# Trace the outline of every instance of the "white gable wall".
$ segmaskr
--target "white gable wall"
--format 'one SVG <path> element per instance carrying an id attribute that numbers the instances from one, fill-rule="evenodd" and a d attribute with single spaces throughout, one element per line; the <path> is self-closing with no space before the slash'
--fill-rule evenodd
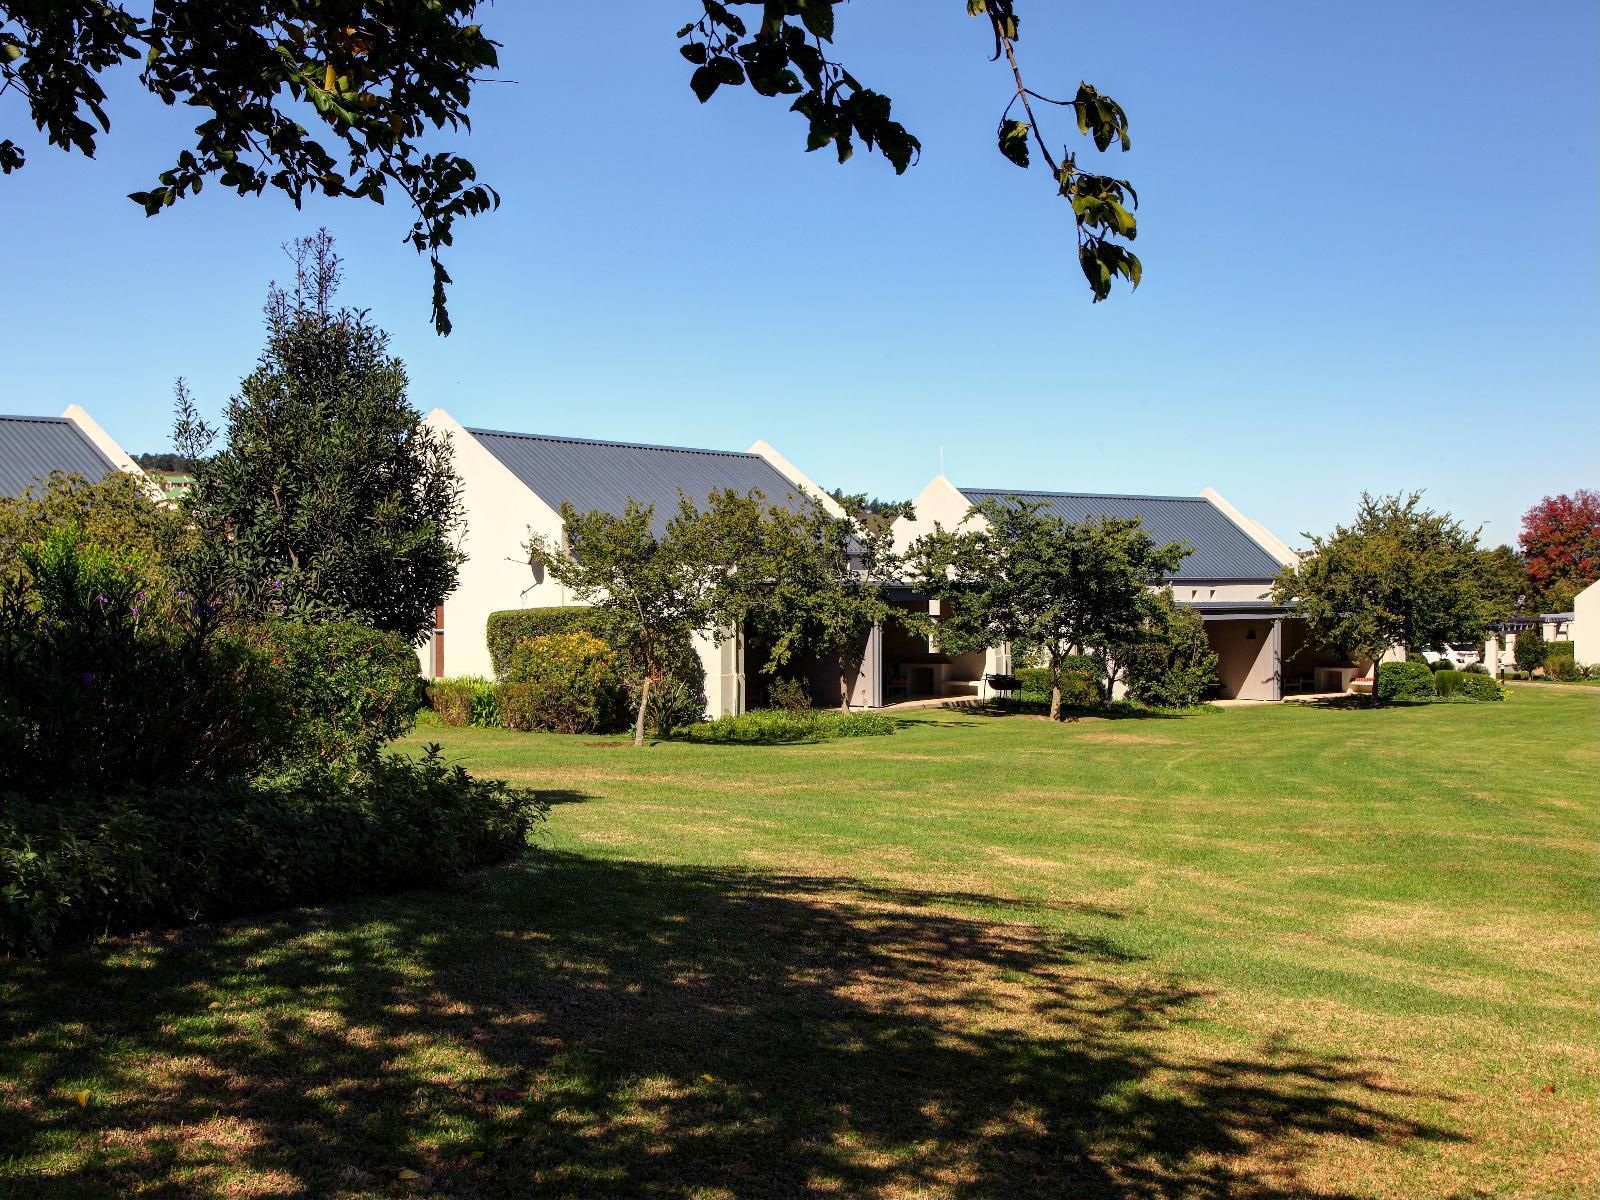
<path id="1" fill-rule="evenodd" d="M 464 521 L 456 540 L 468 559 L 461 565 L 458 585 L 444 603 L 444 667 L 447 676 L 478 675 L 492 678 L 493 670 L 487 647 L 486 626 L 489 613 L 505 609 L 563 605 L 569 602 L 565 588 L 530 567 L 525 547 L 532 532 L 558 538 L 562 532 L 561 516 L 526 486 L 443 409 L 434 409 L 424 420 L 429 427 L 450 437 L 457 471 L 463 482 Z M 432 640 L 418 651 L 424 675 L 432 675 Z"/>
<path id="2" fill-rule="evenodd" d="M 1574 602 L 1574 618 L 1570 627 L 1576 662 L 1585 665 L 1600 665 L 1600 581 L 1591 584 L 1578 594 Z"/>

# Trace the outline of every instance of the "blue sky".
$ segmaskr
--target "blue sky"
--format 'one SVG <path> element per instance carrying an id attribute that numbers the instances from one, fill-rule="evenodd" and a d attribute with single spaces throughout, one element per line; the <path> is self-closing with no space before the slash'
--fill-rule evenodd
<path id="1" fill-rule="evenodd" d="M 1418 488 L 1496 541 L 1514 540 L 1520 512 L 1544 494 L 1597 484 L 1597 7 L 1574 0 L 1333 5 L 1136 3 L 1109 22 L 1081 4 L 1022 0 L 1024 65 L 1032 87 L 1070 94 L 1084 77 L 1125 104 L 1135 147 L 1107 164 L 1139 188 L 1144 286 L 1092 307 L 1074 261 L 1069 214 L 1040 173 L 1014 169 L 992 147 L 1008 81 L 960 0 L 860 0 L 840 10 L 840 52 L 859 78 L 889 95 L 924 147 L 922 163 L 898 179 L 879 157 L 804 154 L 801 119 L 743 89 L 695 102 L 672 35 L 694 3 L 607 4 L 596 36 L 580 41 L 546 7 L 506 2 L 482 12 L 511 82 L 482 86 L 464 151 L 504 196 L 500 211 L 462 226 L 452 255 L 454 336 L 431 333 L 426 265 L 402 245 L 404 206 L 238 198 L 214 188 L 150 221 L 129 200 L 181 147 L 188 113 L 164 109 L 124 75 L 112 88 L 114 126 L 95 162 L 32 144 L 28 168 L 0 182 L 8 258 L 0 308 L 4 411 L 52 413 L 81 402 L 131 451 L 167 448 L 172 380 L 186 375 L 205 409 L 218 412 L 259 351 L 263 288 L 286 269 L 279 244 L 326 223 L 347 260 L 346 302 L 370 308 L 411 370 L 413 402 L 485 427 L 741 449 L 763 436 L 820 482 L 894 497 L 916 493 L 944 460 L 958 484 L 1189 495 L 1209 484 L 1293 542 L 1352 513 L 1358 492 Z M 0 121 L 12 133 L 20 112 L 4 97 Z M 1057 118 L 1054 141 L 1077 137 Z"/>

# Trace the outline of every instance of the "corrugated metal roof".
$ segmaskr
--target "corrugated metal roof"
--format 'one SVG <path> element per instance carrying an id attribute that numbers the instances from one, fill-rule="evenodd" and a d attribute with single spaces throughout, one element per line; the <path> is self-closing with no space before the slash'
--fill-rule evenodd
<path id="1" fill-rule="evenodd" d="M 71 422 L 63 418 L 0 415 L 0 495 L 15 497 L 23 494 L 32 484 L 45 478 L 54 470 L 76 473 L 95 481 L 116 470 L 115 465 Z"/>
<path id="2" fill-rule="evenodd" d="M 533 492 L 557 511 L 565 501 L 581 512 L 595 510 L 622 513 L 628 499 L 654 505 L 657 532 L 677 512 L 680 491 L 697 505 L 704 505 L 711 492 L 730 488 L 742 493 L 758 489 L 770 502 L 781 503 L 798 492 L 794 485 L 761 456 L 750 453 L 601 441 L 478 429 L 467 431 Z"/>
<path id="3" fill-rule="evenodd" d="M 1182 542 L 1194 548 L 1171 580 L 1267 580 L 1276 575 L 1281 565 L 1257 542 L 1204 497 L 1105 495 L 969 488 L 959 490 L 975 503 L 987 499 L 1014 496 L 1024 501 L 1040 504 L 1047 513 L 1073 523 L 1100 517 L 1140 517 L 1145 530 L 1157 543 Z"/>

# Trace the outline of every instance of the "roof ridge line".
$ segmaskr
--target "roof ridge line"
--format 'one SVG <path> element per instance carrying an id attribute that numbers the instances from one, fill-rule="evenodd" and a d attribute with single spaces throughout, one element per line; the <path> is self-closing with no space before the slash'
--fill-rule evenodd
<path id="1" fill-rule="evenodd" d="M 984 492 L 1006 495 L 1027 496 L 1076 497 L 1098 499 L 1112 499 L 1174 501 L 1194 503 L 1210 503 L 1202 496 L 1163 495 L 1132 493 L 1103 493 L 1052 491 L 1040 489 L 1017 489 L 956 486 L 961 493 Z"/>
<path id="2" fill-rule="evenodd" d="M 515 431 L 488 429 L 476 427 L 463 427 L 472 435 L 498 436 L 531 440 L 632 449 L 636 449 L 760 459 L 760 455 L 745 451 L 720 450 L 709 448 L 619 441 L 610 439 L 594 439 L 561 435 L 524 433 Z"/>

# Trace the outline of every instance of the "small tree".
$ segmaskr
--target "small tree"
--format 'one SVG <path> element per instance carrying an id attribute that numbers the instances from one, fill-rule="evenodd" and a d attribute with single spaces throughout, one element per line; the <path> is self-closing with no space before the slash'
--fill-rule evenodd
<path id="1" fill-rule="evenodd" d="M 609 639 L 625 654 L 642 679 L 637 702 L 633 745 L 642 747 L 652 686 L 681 661 L 692 636 L 712 623 L 709 596 L 713 576 L 698 551 L 701 544 L 696 532 L 700 516 L 686 499 L 662 533 L 656 533 L 654 507 L 629 499 L 621 515 L 598 510 L 581 513 L 568 504 L 561 506 L 566 545 L 537 534 L 526 544 L 531 562 L 542 563 L 551 576 L 570 589 L 577 600 L 594 608 Z"/>
<path id="2" fill-rule="evenodd" d="M 197 460 L 195 485 L 187 500 L 187 513 L 209 541 L 222 548 L 235 576 L 260 607 L 313 619 L 349 619 L 419 641 L 432 626 L 434 608 L 454 589 L 463 557 L 451 538 L 463 512 L 449 441 L 427 427 L 408 399 L 405 366 L 388 352 L 388 338 L 358 311 L 331 307 L 341 274 L 331 238 L 323 231 L 290 247 L 297 277 L 293 293 L 271 286 L 266 307 L 268 339 L 259 363 L 227 408 L 226 447 L 212 458 L 202 456 L 213 432 L 200 420 L 183 382 L 178 381 L 178 451 Z"/>
<path id="3" fill-rule="evenodd" d="M 975 527 L 927 534 L 913 546 L 910 555 L 918 585 L 932 595 L 951 601 L 951 612 L 938 622 L 940 644 L 964 652 L 1007 643 L 1028 645 L 1046 656 L 1051 678 L 1050 717 L 1060 719 L 1063 665 L 1068 656 L 1132 642 L 1149 616 L 1148 593 L 1176 569 L 1189 550 L 1177 543 L 1158 547 L 1143 530 L 1138 519 L 1098 518 L 1072 525 L 1045 512 L 1041 505 L 1010 497 L 984 500 L 968 518 Z"/>
<path id="4" fill-rule="evenodd" d="M 915 626 L 918 616 L 895 607 L 889 590 L 901 575 L 901 559 L 894 553 L 892 523 L 873 512 L 865 496 L 847 495 L 840 502 L 846 515 L 836 516 L 812 497 L 791 498 L 792 504 L 770 504 L 759 492 L 745 495 L 723 492 L 712 495 L 702 529 L 705 539 L 702 555 L 717 582 L 714 605 L 719 623 L 763 634 L 772 648 L 762 670 L 774 674 L 803 652 L 833 664 L 839 680 L 841 710 L 850 710 L 851 678 L 858 665 L 858 651 L 876 625 L 892 619 Z M 898 509 L 909 514 L 909 503 Z"/>
<path id="5" fill-rule="evenodd" d="M 1514 650 L 1514 657 L 1517 668 L 1531 678 L 1534 671 L 1545 665 L 1549 655 L 1549 649 L 1540 629 L 1537 625 L 1517 633 Z"/>
<path id="6" fill-rule="evenodd" d="M 1409 649 L 1478 638 L 1495 613 L 1495 601 L 1483 593 L 1477 536 L 1448 515 L 1421 508 L 1421 493 L 1374 498 L 1364 492 L 1354 524 L 1337 527 L 1327 538 L 1306 534 L 1313 551 L 1298 564 L 1282 570 L 1271 591 L 1276 603 L 1294 605 L 1307 622 L 1311 639 L 1317 645 L 1374 663 L 1373 704 L 1381 703 L 1377 686 L 1377 662 L 1396 643 Z"/>

